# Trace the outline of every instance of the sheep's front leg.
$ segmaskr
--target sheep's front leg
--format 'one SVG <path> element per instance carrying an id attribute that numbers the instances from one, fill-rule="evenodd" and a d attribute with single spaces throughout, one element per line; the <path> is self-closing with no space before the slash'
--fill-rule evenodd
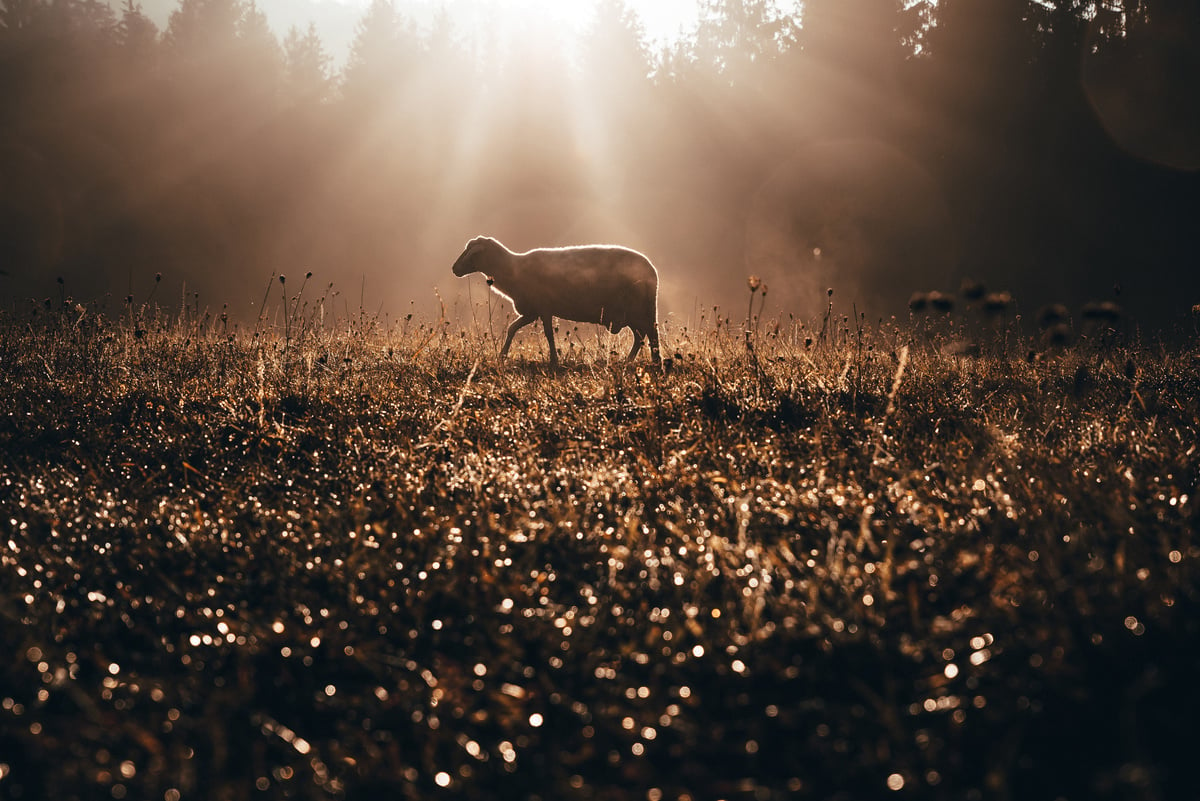
<path id="1" fill-rule="evenodd" d="M 507 356 L 512 342 L 517 331 L 523 327 L 536 321 L 538 318 L 532 315 L 522 315 L 508 327 L 506 338 L 500 353 L 501 358 Z"/>
<path id="2" fill-rule="evenodd" d="M 548 341 L 549 349 L 549 361 L 551 366 L 554 367 L 558 365 L 552 322 L 553 318 L 550 314 L 542 318 L 543 320 L 544 331 Z"/>

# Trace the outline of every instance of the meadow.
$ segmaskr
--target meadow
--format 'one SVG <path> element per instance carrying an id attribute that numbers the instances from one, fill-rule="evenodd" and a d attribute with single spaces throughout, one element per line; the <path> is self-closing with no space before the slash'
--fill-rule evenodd
<path id="1" fill-rule="evenodd" d="M 438 798 L 477 799 L 1171 799 L 1200 797 L 1194 714 L 1200 707 L 1200 542 L 1196 541 L 1200 359 L 1194 343 L 1165 346 L 1083 332 L 1071 346 L 1044 348 L 1015 334 L 996 334 L 976 353 L 941 349 L 939 332 L 919 321 L 865 326 L 860 319 L 756 320 L 717 311 L 664 328 L 665 369 L 620 361 L 626 341 L 565 322 L 558 327 L 562 370 L 545 368 L 545 342 L 529 333 L 503 363 L 485 311 L 461 321 L 349 317 L 331 323 L 293 305 L 253 326 L 198 312 L 129 307 L 115 314 L 68 303 L 0 320 L 0 642 L 12 656 L 0 664 L 0 797 L 73 799 Z"/>

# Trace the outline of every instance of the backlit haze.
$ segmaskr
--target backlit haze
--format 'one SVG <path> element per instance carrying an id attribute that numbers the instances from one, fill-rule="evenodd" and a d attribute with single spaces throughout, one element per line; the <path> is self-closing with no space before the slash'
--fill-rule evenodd
<path id="1" fill-rule="evenodd" d="M 397 0 L 395 8 L 421 25 L 429 26 L 439 13 L 446 13 L 465 31 L 476 29 L 497 21 L 508 27 L 529 20 L 550 21 L 571 36 L 584 36 L 594 19 L 598 0 Z M 342 60 L 350 50 L 357 21 L 371 0 L 258 0 L 257 6 L 263 11 L 276 35 L 283 36 L 291 26 L 306 27 L 310 22 L 316 25 L 335 59 Z M 626 5 L 637 14 L 648 42 L 659 44 L 669 44 L 690 33 L 696 26 L 700 10 L 697 0 L 640 0 Z M 178 5 L 176 0 L 143 0 L 142 6 L 147 15 L 162 27 L 166 25 L 170 14 Z"/>
<path id="2" fill-rule="evenodd" d="M 913 292 L 957 292 L 966 279 L 1013 298 L 989 324 L 1032 318 L 1047 303 L 1117 302 L 1145 329 L 1191 329 L 1190 309 L 1200 301 L 1200 126 L 1193 103 L 1200 10 L 1164 0 L 1102 4 L 1008 0 L 917 0 L 892 6 L 865 0 L 809 0 L 804 5 L 766 0 L 453 0 L 421 2 L 306 0 L 143 0 L 140 6 L 34 2 L 0 12 L 0 301 L 18 310 L 61 296 L 119 311 L 125 300 L 253 319 L 272 275 L 313 276 L 309 290 L 337 295 L 337 312 L 477 319 L 486 293 L 481 279 L 455 280 L 448 269 L 468 238 L 487 233 L 514 249 L 594 242 L 621 243 L 645 252 L 661 270 L 663 314 L 677 327 L 745 313 L 747 276 L 765 281 L 764 320 L 821 319 L 832 289 L 837 316 L 905 320 Z M 961 298 L 955 314 L 976 315 Z"/>

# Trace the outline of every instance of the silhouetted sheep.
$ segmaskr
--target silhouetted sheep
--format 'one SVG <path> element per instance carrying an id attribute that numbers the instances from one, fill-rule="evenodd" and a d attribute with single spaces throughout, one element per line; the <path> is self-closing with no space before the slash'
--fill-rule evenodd
<path id="1" fill-rule="evenodd" d="M 519 318 L 509 326 L 501 352 L 505 357 L 517 330 L 541 318 L 548 342 L 551 366 L 558 364 L 552 323 L 553 317 L 604 325 L 615 334 L 628 325 L 635 337 L 628 358 L 633 360 L 648 337 L 653 361 L 661 363 L 657 325 L 658 273 L 644 254 L 624 247 L 600 245 L 534 249 L 524 253 L 515 253 L 493 238 L 481 236 L 470 241 L 452 267 L 455 276 L 463 276 L 476 272 L 483 273 L 494 290 L 511 301 Z"/>

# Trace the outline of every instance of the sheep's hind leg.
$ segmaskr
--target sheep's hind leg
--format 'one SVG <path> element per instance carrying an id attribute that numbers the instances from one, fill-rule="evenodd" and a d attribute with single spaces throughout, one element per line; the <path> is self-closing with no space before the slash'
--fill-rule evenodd
<path id="1" fill-rule="evenodd" d="M 523 327 L 539 319 L 535 316 L 529 315 L 522 315 L 508 327 L 505 341 L 500 352 L 500 358 L 507 356 L 512 342 L 517 331 Z"/>
<path id="2" fill-rule="evenodd" d="M 633 330 L 634 338 L 632 347 L 626 358 L 628 362 L 634 360 L 637 355 L 640 351 L 643 345 L 645 338 L 643 334 L 635 330 Z"/>
<path id="3" fill-rule="evenodd" d="M 652 327 L 648 334 L 652 359 L 655 364 L 661 363 L 661 359 L 657 329 Z M 639 331 L 634 330 L 634 342 L 627 359 L 632 361 L 640 351 L 647 336 Z"/>

